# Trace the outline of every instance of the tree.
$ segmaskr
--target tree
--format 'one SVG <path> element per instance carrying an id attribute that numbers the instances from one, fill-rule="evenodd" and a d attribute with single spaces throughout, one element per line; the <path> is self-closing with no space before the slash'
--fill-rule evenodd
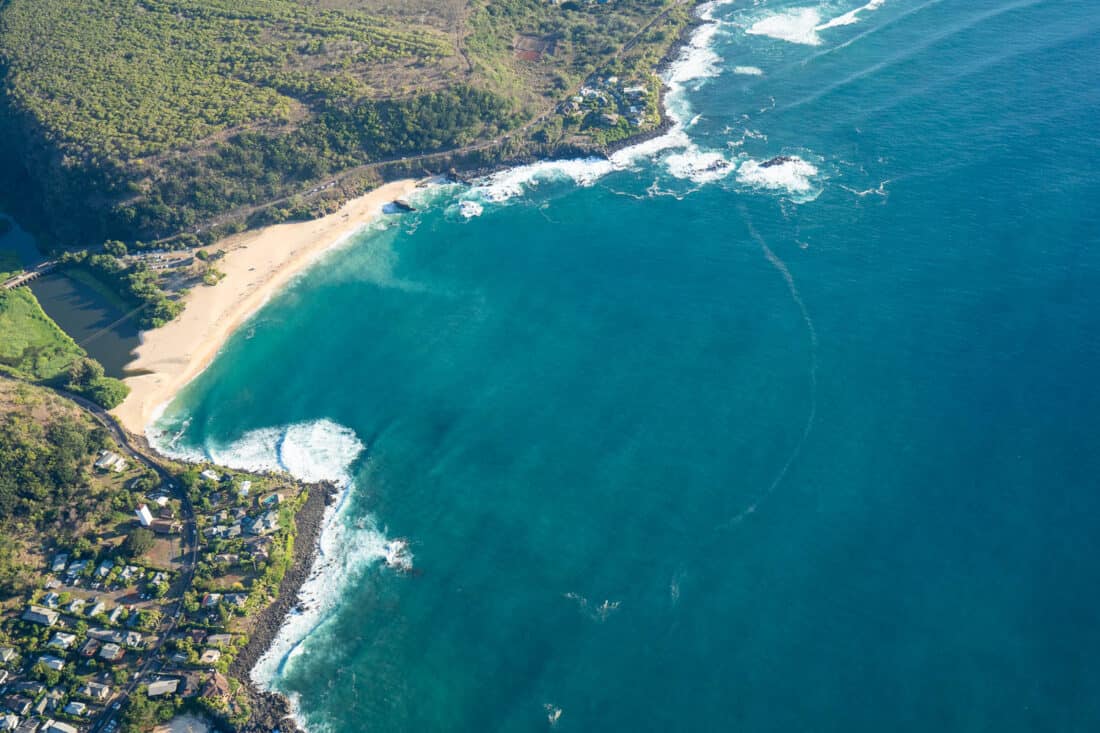
<path id="1" fill-rule="evenodd" d="M 91 358 L 84 357 L 75 360 L 69 369 L 68 376 L 68 386 L 77 391 L 82 390 L 90 385 L 95 381 L 104 377 L 104 369 L 98 362 Z"/>
<path id="2" fill-rule="evenodd" d="M 116 240 L 109 240 L 104 243 L 104 250 L 109 254 L 116 257 L 123 257 L 127 255 L 128 251 L 127 247 L 123 242 Z"/>
<path id="3" fill-rule="evenodd" d="M 130 533 L 125 542 L 125 551 L 132 557 L 137 557 L 142 555 L 149 551 L 153 546 L 155 538 L 151 530 L 144 528 L 137 528 Z"/>

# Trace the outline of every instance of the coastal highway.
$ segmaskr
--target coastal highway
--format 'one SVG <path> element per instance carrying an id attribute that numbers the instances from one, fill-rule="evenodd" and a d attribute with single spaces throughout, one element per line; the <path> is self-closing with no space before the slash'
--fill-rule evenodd
<path id="1" fill-rule="evenodd" d="M 158 641 L 142 654 L 144 660 L 115 699 L 91 724 L 88 730 L 92 733 L 103 733 L 138 685 L 151 678 L 161 671 L 164 665 L 160 650 L 167 638 L 175 629 L 183 615 L 182 593 L 191 587 L 197 562 L 198 545 L 194 510 L 186 491 L 182 490 L 173 476 L 163 465 L 135 445 L 131 437 L 106 410 L 85 398 L 59 388 L 53 388 L 54 392 L 79 406 L 110 433 L 120 449 L 132 460 L 154 471 L 164 486 L 170 489 L 181 501 L 183 558 L 180 574 L 165 600 L 161 624 L 156 631 Z M 18 381 L 6 375 L 1 375 L 5 380 Z"/>

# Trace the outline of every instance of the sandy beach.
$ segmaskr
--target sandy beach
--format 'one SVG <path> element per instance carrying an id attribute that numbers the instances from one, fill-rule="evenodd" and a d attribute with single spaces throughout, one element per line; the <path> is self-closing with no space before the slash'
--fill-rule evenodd
<path id="1" fill-rule="evenodd" d="M 229 336 L 274 294 L 320 255 L 380 215 L 385 204 L 412 192 L 417 185 L 412 179 L 387 184 L 347 203 L 337 212 L 313 221 L 281 224 L 229 237 L 210 249 L 224 249 L 227 253 L 215 266 L 226 275 L 215 287 L 197 286 L 188 294 L 184 311 L 177 319 L 162 327 L 142 334 L 142 343 L 127 368 L 145 373 L 125 380 L 131 389 L 130 396 L 112 412 L 127 430 L 141 436 L 157 411 L 209 364 Z"/>

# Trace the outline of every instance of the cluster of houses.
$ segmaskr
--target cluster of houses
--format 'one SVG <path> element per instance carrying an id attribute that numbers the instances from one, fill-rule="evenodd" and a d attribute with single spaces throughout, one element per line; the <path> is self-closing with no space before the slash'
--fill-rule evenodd
<path id="1" fill-rule="evenodd" d="M 584 115 L 593 116 L 599 125 L 605 127 L 614 127 L 624 117 L 632 127 L 641 127 L 645 124 L 652 93 L 649 87 L 641 83 L 625 84 L 617 76 L 593 77 L 579 92 L 561 105 L 558 111 L 567 115 Z"/>

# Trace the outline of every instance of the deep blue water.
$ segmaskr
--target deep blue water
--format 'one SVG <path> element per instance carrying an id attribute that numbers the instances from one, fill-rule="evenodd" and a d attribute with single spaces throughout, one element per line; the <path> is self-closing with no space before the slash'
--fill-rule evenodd
<path id="1" fill-rule="evenodd" d="M 1094 381 L 1100 367 L 1100 5 L 1082 0 L 888 0 L 846 17 L 859 4 L 732 3 L 712 8 L 693 58 L 674 71 L 673 108 L 689 126 L 662 151 L 613 166 L 581 163 L 513 172 L 475 189 L 434 189 L 416 215 L 391 218 L 319 264 L 262 311 L 168 411 L 161 428 L 185 431 L 175 446 L 241 465 L 282 465 L 304 476 L 353 476 L 350 494 L 326 536 L 327 573 L 310 586 L 325 612 L 296 621 L 257 675 L 296 698 L 311 731 L 536 731 L 551 728 L 581 731 L 1091 731 L 1100 727 L 1100 493 L 1100 391 Z M 385 538 L 408 538 L 414 572 L 403 574 L 379 560 Z M 481 204 L 481 216 L 463 217 L 459 201 Z"/>

